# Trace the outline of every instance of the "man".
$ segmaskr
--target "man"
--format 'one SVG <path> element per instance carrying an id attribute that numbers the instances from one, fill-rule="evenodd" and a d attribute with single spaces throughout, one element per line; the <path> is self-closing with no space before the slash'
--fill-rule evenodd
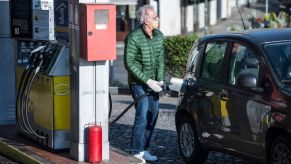
<path id="1" fill-rule="evenodd" d="M 241 49 L 241 45 L 239 43 L 235 42 L 234 42 L 232 46 L 232 54 L 230 58 L 230 67 L 229 72 L 230 70 L 229 75 L 230 75 L 229 79 L 229 83 L 235 85 L 236 81 L 236 77 L 241 66 L 241 63 L 243 56 L 240 52 L 240 56 L 239 53 L 239 52 L 243 51 Z"/>
<path id="2" fill-rule="evenodd" d="M 155 126 L 158 117 L 159 107 L 159 92 L 162 91 L 161 85 L 163 84 L 164 74 L 164 63 L 163 36 L 162 32 L 158 30 L 159 23 L 159 19 L 153 7 L 149 5 L 145 5 L 138 10 L 137 15 L 138 20 L 141 25 L 127 36 L 125 43 L 125 59 L 124 57 L 125 66 L 128 72 L 128 79 L 129 85 L 133 98 L 135 99 L 145 94 L 148 95 L 138 101 L 136 105 L 136 111 L 134 123 L 132 130 L 131 143 L 131 154 L 137 158 L 144 160 L 153 161 L 158 160 L 156 156 L 150 154 L 147 150 L 149 147 L 151 136 Z"/>
<path id="3" fill-rule="evenodd" d="M 202 75 L 203 77 L 215 79 L 219 79 L 220 75 L 221 67 L 227 44 L 228 43 L 221 42 L 222 43 L 218 42 L 214 43 L 208 43 L 206 49 L 206 56 L 203 63 L 202 70 L 203 70 Z"/>

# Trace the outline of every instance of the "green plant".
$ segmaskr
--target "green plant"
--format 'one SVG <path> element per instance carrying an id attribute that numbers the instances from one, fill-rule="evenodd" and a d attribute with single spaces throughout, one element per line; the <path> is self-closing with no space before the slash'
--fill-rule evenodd
<path id="1" fill-rule="evenodd" d="M 181 35 L 175 36 L 165 37 L 164 45 L 165 61 L 165 65 L 166 73 L 174 77 L 182 77 L 185 71 L 186 66 L 188 57 L 188 55 L 193 44 L 197 39 L 198 37 L 195 33 L 194 35 L 190 35 L 186 36 Z"/>

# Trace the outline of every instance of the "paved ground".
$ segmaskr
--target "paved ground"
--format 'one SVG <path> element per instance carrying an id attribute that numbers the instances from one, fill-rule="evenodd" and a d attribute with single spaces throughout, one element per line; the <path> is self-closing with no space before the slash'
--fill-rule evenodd
<path id="1" fill-rule="evenodd" d="M 159 117 L 157 123 L 156 128 L 153 135 L 151 144 L 150 149 L 151 152 L 159 157 L 159 161 L 151 163 L 155 164 L 184 163 L 180 155 L 179 150 L 177 144 L 177 135 L 175 127 L 174 119 L 175 109 L 177 98 L 171 97 L 162 97 L 160 101 L 160 110 Z M 129 153 L 130 145 L 131 128 L 133 123 L 135 110 L 132 107 L 121 119 L 110 127 L 109 137 L 111 146 L 118 149 Z M 251 162 L 222 153 L 215 152 L 211 152 L 206 162 L 204 163 L 215 164 L 220 164 L 243 163 L 251 163 Z M 113 109 L 110 121 L 112 120 L 128 106 L 132 101 L 131 96 L 127 95 L 112 95 L 113 105 Z"/>
<path id="2" fill-rule="evenodd" d="M 3 157 L 0 153 L 0 164 L 17 164 L 17 163 L 11 160 L 4 156 Z"/>

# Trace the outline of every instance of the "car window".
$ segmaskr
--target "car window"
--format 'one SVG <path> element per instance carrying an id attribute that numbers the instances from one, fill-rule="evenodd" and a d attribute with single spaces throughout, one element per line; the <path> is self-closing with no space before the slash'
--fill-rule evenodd
<path id="1" fill-rule="evenodd" d="M 269 44 L 264 47 L 267 53 L 266 54 L 268 59 L 272 66 L 274 71 L 279 79 L 280 80 L 291 80 L 291 42 L 283 42 L 281 43 L 275 43 Z"/>
<path id="2" fill-rule="evenodd" d="M 253 51 L 249 48 L 239 43 L 233 43 L 232 46 L 231 54 L 230 59 L 229 66 L 228 83 L 234 85 L 238 84 L 237 83 L 237 78 L 240 74 L 245 73 L 249 73 L 254 74 L 258 79 L 259 69 L 259 62 Z"/>
<path id="3" fill-rule="evenodd" d="M 201 46 L 198 46 L 197 42 L 192 48 L 190 52 L 188 61 L 187 66 L 187 72 L 195 72 L 198 65 L 199 57 L 199 52 L 201 48 Z"/>
<path id="4" fill-rule="evenodd" d="M 206 46 L 204 55 L 202 63 L 202 71 L 201 76 L 207 78 L 213 79 L 214 80 L 218 80 L 221 72 L 223 59 L 226 51 L 227 42 L 208 42 Z"/>

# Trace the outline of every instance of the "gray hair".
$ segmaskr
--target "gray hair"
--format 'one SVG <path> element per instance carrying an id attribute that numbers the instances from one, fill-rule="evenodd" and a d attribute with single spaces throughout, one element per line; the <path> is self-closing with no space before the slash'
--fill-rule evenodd
<path id="1" fill-rule="evenodd" d="M 151 5 L 145 5 L 141 7 L 140 7 L 137 12 L 136 14 L 138 22 L 141 24 L 143 24 L 145 20 L 147 17 L 148 16 L 146 11 L 149 10 L 155 10 L 153 6 Z"/>

